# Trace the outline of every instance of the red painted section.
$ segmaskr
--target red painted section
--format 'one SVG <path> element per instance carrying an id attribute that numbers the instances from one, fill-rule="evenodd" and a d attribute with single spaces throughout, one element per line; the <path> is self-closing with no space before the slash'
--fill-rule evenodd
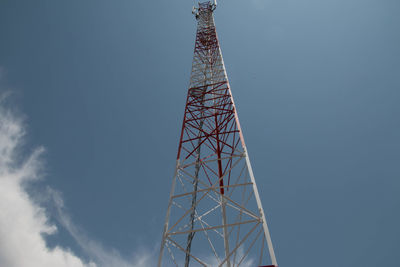
<path id="1" fill-rule="evenodd" d="M 210 185 L 219 185 L 219 193 L 224 194 L 225 190 L 229 190 L 230 179 L 233 162 L 232 156 L 239 156 L 237 150 L 243 151 L 243 148 L 237 149 L 244 144 L 238 123 L 237 117 L 228 81 L 221 66 L 221 60 L 219 50 L 219 43 L 214 25 L 209 25 L 206 27 L 199 27 L 196 36 L 194 53 L 196 58 L 205 65 L 199 66 L 199 70 L 205 72 L 206 65 L 209 72 L 215 74 L 210 78 L 204 77 L 204 82 L 196 83 L 188 89 L 188 92 L 177 157 L 182 162 L 192 162 L 197 159 L 197 156 L 200 150 L 201 173 L 199 175 L 206 177 Z M 205 4 L 199 8 L 209 8 L 209 5 Z"/>
<path id="2" fill-rule="evenodd" d="M 215 112 L 215 128 L 217 145 L 217 149 L 218 167 L 218 173 L 220 188 L 220 192 L 223 196 L 224 192 L 224 190 L 223 185 L 224 187 L 223 176 L 222 166 L 221 153 L 219 135 L 219 129 L 218 116 L 218 112 Z"/>

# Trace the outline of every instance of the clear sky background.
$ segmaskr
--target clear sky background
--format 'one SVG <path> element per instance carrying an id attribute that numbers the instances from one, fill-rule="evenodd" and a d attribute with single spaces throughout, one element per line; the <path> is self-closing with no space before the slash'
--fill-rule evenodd
<path id="1" fill-rule="evenodd" d="M 3 191 L 0 203 L 0 267 L 43 266 L 56 247 L 74 258 L 67 266 L 81 266 L 79 262 L 108 266 L 151 266 L 153 255 L 157 256 L 173 172 L 191 65 L 196 26 L 191 10 L 194 1 L 187 0 L 151 1 L 125 0 L 115 1 L 1 0 L 0 5 L 0 86 L 3 97 L 0 117 L 1 179 Z M 315 267 L 399 266 L 400 227 L 400 0 L 221 0 L 215 14 L 217 29 L 233 93 L 280 266 Z M 39 260 L 30 259 L 31 244 L 22 237 L 11 239 L 9 232 L 25 233 L 19 228 L 19 219 L 34 224 L 57 226 L 58 232 L 27 226 L 29 234 L 37 232 L 36 240 L 45 239 L 44 247 L 52 249 Z M 12 178 L 9 174 L 27 164 L 43 166 L 29 174 L 43 178 L 26 184 L 26 178 Z M 18 141 L 11 137 L 25 128 L 25 138 Z M 15 156 L 8 155 L 7 144 L 18 147 Z M 16 187 L 6 187 L 8 179 L 14 179 Z M 26 161 L 32 153 L 36 163 Z M 16 132 L 11 128 L 4 125 L 18 125 Z M 20 200 L 27 211 L 16 204 Z M 16 258 L 27 258 L 24 264 Z M 21 198 L 28 190 L 30 197 Z M 12 94 L 5 98 L 5 91 Z"/>

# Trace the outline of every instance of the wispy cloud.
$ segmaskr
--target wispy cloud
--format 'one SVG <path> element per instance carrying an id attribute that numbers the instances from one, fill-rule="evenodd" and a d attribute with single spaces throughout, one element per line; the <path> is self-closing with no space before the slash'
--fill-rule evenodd
<path id="1" fill-rule="evenodd" d="M 7 94 L 0 91 L 0 266 L 15 267 L 27 266 L 34 267 L 134 267 L 154 266 L 153 250 L 143 249 L 133 253 L 131 259 L 125 259 L 114 249 L 107 248 L 99 242 L 94 241 L 87 236 L 84 231 L 74 224 L 64 207 L 64 203 L 60 193 L 48 187 L 47 192 L 55 207 L 56 212 L 55 216 L 63 227 L 68 231 L 90 260 L 86 261 L 80 258 L 69 249 L 58 245 L 52 248 L 48 247 L 43 236 L 56 234 L 57 228 L 55 224 L 51 223 L 48 215 L 50 211 L 33 198 L 27 193 L 25 185 L 42 178 L 44 147 L 35 148 L 28 156 L 20 152 L 26 134 L 23 120 L 4 106 L 7 99 Z"/>
<path id="2" fill-rule="evenodd" d="M 29 155 L 24 160 L 20 160 L 21 156 L 18 152 L 20 149 L 25 133 L 22 119 L 17 117 L 3 106 L 6 99 L 3 93 L 0 97 L 0 216 L 0 266 L 18 267 L 22 266 L 43 267 L 66 266 L 71 267 L 96 266 L 93 262 L 86 263 L 80 259 L 69 250 L 58 246 L 51 249 L 47 247 L 42 235 L 45 234 L 54 234 L 57 229 L 54 224 L 50 224 L 44 208 L 35 203 L 27 193 L 23 186 L 26 182 L 31 182 L 40 178 L 40 171 L 42 167 L 42 163 L 41 156 L 44 152 L 44 148 L 40 147 L 36 149 Z"/>
<path id="3" fill-rule="evenodd" d="M 70 234 L 86 254 L 98 264 L 98 266 L 104 267 L 108 266 L 129 267 L 136 267 L 155 266 L 155 262 L 153 262 L 153 252 L 146 249 L 140 249 L 140 251 L 133 254 L 131 259 L 124 259 L 117 250 L 104 247 L 101 243 L 89 238 L 82 229 L 75 225 L 71 218 L 65 210 L 64 207 L 64 203 L 60 193 L 48 187 L 48 192 L 52 199 L 55 205 L 57 214 L 56 215 L 59 221 L 62 225 Z"/>

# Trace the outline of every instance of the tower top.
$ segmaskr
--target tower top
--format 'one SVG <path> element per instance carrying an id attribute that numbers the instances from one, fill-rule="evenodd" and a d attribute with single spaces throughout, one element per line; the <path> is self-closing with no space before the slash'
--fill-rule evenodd
<path id="1" fill-rule="evenodd" d="M 217 5 L 216 0 L 212 1 L 209 1 L 200 3 L 199 1 L 198 6 L 199 7 L 193 6 L 192 12 L 195 16 L 197 20 L 202 13 L 206 13 L 213 12 L 216 8 Z"/>

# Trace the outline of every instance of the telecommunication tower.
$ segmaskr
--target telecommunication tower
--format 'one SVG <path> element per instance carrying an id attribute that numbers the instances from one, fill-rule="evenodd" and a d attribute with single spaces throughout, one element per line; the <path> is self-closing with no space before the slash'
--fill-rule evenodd
<path id="1" fill-rule="evenodd" d="M 158 266 L 224 266 L 228 267 L 247 266 L 278 266 L 265 216 L 244 140 L 230 88 L 214 23 L 213 13 L 216 7 L 216 2 L 199 3 L 193 10 L 197 23 L 197 29 L 190 81 L 180 138 L 175 171 L 171 189 L 158 262 Z"/>

